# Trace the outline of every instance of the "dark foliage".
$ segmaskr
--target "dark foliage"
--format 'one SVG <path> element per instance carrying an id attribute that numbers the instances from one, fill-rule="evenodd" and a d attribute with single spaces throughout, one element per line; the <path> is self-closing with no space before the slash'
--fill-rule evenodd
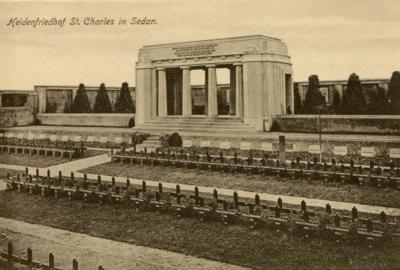
<path id="1" fill-rule="evenodd" d="M 130 118 L 128 123 L 128 127 L 133 128 L 131 127 L 135 127 L 135 118 L 133 117 L 131 118 Z"/>
<path id="2" fill-rule="evenodd" d="M 369 94 L 370 102 L 368 105 L 368 113 L 371 114 L 376 114 L 380 115 L 389 113 L 389 104 L 388 99 L 385 92 L 385 89 L 379 87 L 376 92 L 374 91 L 370 92 Z"/>
<path id="3" fill-rule="evenodd" d="M 182 140 L 181 136 L 177 133 L 175 133 L 177 132 L 173 133 L 169 136 L 168 137 L 168 145 L 171 147 L 181 147 L 182 145 Z"/>
<path id="4" fill-rule="evenodd" d="M 332 107 L 332 111 L 336 114 L 338 114 L 340 113 L 341 99 L 339 92 L 335 88 L 333 95 L 333 99 L 331 107 Z"/>
<path id="5" fill-rule="evenodd" d="M 119 113 L 134 113 L 134 106 L 131 95 L 129 90 L 128 83 L 124 82 L 122 85 L 121 90 L 114 107 L 114 112 Z"/>
<path id="6" fill-rule="evenodd" d="M 395 70 L 392 74 L 389 84 L 388 90 L 389 108 L 389 112 L 392 114 L 400 114 L 400 72 Z"/>
<path id="7" fill-rule="evenodd" d="M 318 113 L 321 106 L 325 104 L 325 100 L 320 91 L 319 90 L 319 79 L 317 75 L 311 75 L 309 78 L 308 88 L 306 94 L 303 106 L 304 112 L 304 113 L 309 114 L 311 114 Z"/>
<path id="8" fill-rule="evenodd" d="M 93 110 L 94 113 L 111 113 L 112 111 L 111 103 L 110 102 L 104 83 L 102 83 L 97 93 Z"/>
<path id="9" fill-rule="evenodd" d="M 91 108 L 89 100 L 87 94 L 84 84 L 80 84 L 78 89 L 71 107 L 71 112 L 74 113 L 89 113 L 91 112 Z"/>
<path id="10" fill-rule="evenodd" d="M 295 88 L 294 93 L 294 113 L 297 114 L 301 114 L 302 112 L 302 106 L 301 99 L 298 88 Z"/>
<path id="11" fill-rule="evenodd" d="M 361 82 L 358 75 L 353 72 L 349 77 L 347 85 L 342 98 L 342 107 L 341 111 L 345 114 L 364 114 L 366 111 L 366 104 L 364 95 L 362 91 Z"/>

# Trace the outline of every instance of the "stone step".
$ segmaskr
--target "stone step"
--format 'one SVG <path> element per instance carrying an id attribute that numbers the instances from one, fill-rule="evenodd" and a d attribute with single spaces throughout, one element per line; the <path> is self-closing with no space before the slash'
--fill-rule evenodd
<path id="1" fill-rule="evenodd" d="M 139 130 L 143 132 L 154 134 L 159 134 L 166 133 L 177 132 L 198 133 L 204 133 L 235 134 L 258 134 L 259 132 L 249 129 L 239 129 L 227 128 L 223 129 L 205 128 L 198 129 L 200 128 L 186 128 L 178 127 L 174 128 L 164 127 L 144 127 L 142 128 L 137 128 L 137 130 Z"/>
<path id="2" fill-rule="evenodd" d="M 212 124 L 200 123 L 202 124 L 194 123 L 163 123 L 159 122 L 161 123 L 146 123 L 138 126 L 141 127 L 152 127 L 156 126 L 171 127 L 181 127 L 206 128 L 240 128 L 251 129 L 250 127 L 242 123 L 238 124 Z"/>
<path id="3" fill-rule="evenodd" d="M 176 122 L 183 122 L 187 121 L 196 122 L 208 122 L 213 123 L 218 122 L 222 123 L 223 122 L 242 122 L 244 121 L 240 118 L 232 117 L 217 117 L 213 118 L 203 117 L 191 117 L 172 116 L 168 117 L 161 117 L 151 120 L 152 121 L 160 121 L 158 120 L 165 122 L 169 121 Z"/>
<path id="4" fill-rule="evenodd" d="M 185 126 L 186 127 L 178 126 L 141 126 L 143 127 L 139 127 L 139 129 L 144 130 L 149 130 L 170 131 L 197 131 L 201 132 L 204 131 L 211 132 L 209 131 L 220 132 L 229 132 L 227 131 L 236 132 L 245 132 L 243 133 L 250 132 L 255 132 L 255 131 L 249 128 L 241 127 L 216 127 L 218 128 L 212 127 L 205 127 Z"/>

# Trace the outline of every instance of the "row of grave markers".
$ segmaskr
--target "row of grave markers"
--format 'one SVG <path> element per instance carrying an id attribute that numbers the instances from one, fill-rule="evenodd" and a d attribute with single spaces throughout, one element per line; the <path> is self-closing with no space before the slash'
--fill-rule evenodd
<path id="1" fill-rule="evenodd" d="M 6 138 L 15 138 L 20 139 L 35 140 L 33 139 L 41 140 L 48 139 L 51 141 L 69 141 L 80 142 L 84 141 L 89 142 L 98 142 L 105 143 L 110 142 L 121 143 L 124 141 L 123 137 L 115 137 L 113 140 L 108 137 L 104 136 L 99 137 L 97 136 L 87 136 L 86 140 L 83 140 L 82 136 L 56 135 L 55 134 L 49 135 L 43 133 L 39 134 L 27 133 L 29 134 L 19 133 L 16 134 L 12 133 L 7 133 L 3 136 Z"/>
<path id="2" fill-rule="evenodd" d="M 22 133 L 6 133 L 5 138 L 13 138 L 33 140 L 36 139 L 50 139 L 50 141 L 69 141 L 80 142 L 84 141 L 89 142 L 96 142 L 105 143 L 109 142 L 120 143 L 124 141 L 124 137 L 115 137 L 113 140 L 105 136 L 97 137 L 99 136 L 87 136 L 86 140 L 83 140 L 82 136 L 57 135 L 37 134 L 30 133 L 26 134 Z M 242 141 L 238 149 L 246 151 L 254 149 L 269 152 L 278 151 L 273 148 L 273 143 L 267 142 L 262 142 L 260 148 L 256 148 L 255 145 L 247 141 Z M 361 147 L 360 155 L 363 157 L 376 157 L 377 152 L 375 147 Z M 344 156 L 348 154 L 348 146 L 334 146 L 333 153 L 336 155 L 340 155 Z M 400 158 L 400 148 L 389 148 L 389 158 Z M 308 153 L 317 154 L 321 153 L 320 145 L 308 145 Z M 228 141 L 223 141 L 219 143 L 219 149 L 232 149 L 232 142 Z M 285 151 L 292 152 L 302 152 L 304 151 L 294 143 L 292 149 L 288 148 Z M 209 141 L 200 141 L 200 147 L 205 148 L 211 148 L 213 144 Z M 191 147 L 194 145 L 192 140 L 183 140 L 182 147 Z"/>
<path id="3" fill-rule="evenodd" d="M 243 141 L 240 144 L 239 149 L 247 151 L 250 150 L 260 150 L 270 152 L 277 151 L 277 149 L 274 149 L 273 143 L 267 142 L 262 142 L 260 148 L 256 148 L 251 142 Z M 378 154 L 375 147 L 361 147 L 360 155 L 363 157 L 374 157 Z M 348 154 L 348 146 L 334 146 L 333 151 L 334 154 L 344 156 Z M 400 158 L 400 148 L 389 148 L 389 158 Z M 308 145 L 308 153 L 317 154 L 321 153 L 320 145 Z M 232 142 L 228 141 L 223 141 L 219 143 L 219 149 L 232 149 Z M 212 146 L 211 141 L 200 141 L 200 147 L 205 148 L 211 148 Z M 195 145 L 192 140 L 183 140 L 182 146 L 189 148 Z M 286 151 L 291 152 L 304 152 L 294 143 L 292 149 L 286 149 Z"/>
<path id="4" fill-rule="evenodd" d="M 9 266 L 13 266 L 14 262 L 18 262 L 20 264 L 25 265 L 29 267 L 29 269 L 35 269 L 62 270 L 62 268 L 56 267 L 55 264 L 55 257 L 53 253 L 49 253 L 48 262 L 48 264 L 44 263 L 41 263 L 34 261 L 33 256 L 33 251 L 31 248 L 27 248 L 26 257 L 26 259 L 23 258 L 19 256 L 14 255 L 13 250 L 13 244 L 10 242 L 8 242 L 7 249 L 7 253 L 3 252 L 0 252 L 1 257 L 5 258 L 6 259 Z M 72 270 L 79 270 L 79 266 L 78 261 L 77 259 L 73 259 L 72 264 Z M 105 270 L 103 266 L 99 265 L 97 269 L 100 270 Z"/>

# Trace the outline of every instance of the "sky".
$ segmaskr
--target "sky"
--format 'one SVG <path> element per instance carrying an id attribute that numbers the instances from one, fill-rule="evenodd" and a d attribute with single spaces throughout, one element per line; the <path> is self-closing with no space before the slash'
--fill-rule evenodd
<path id="1" fill-rule="evenodd" d="M 30 1 L 26 2 L 0 1 L 0 89 L 30 90 L 35 85 L 75 85 L 81 83 L 94 86 L 104 83 L 110 86 L 119 86 L 125 81 L 134 87 L 135 83 L 135 65 L 138 49 L 145 45 L 259 34 L 280 38 L 288 47 L 292 62 L 295 81 L 304 81 L 312 74 L 317 74 L 320 80 L 346 80 L 351 72 L 356 72 L 361 79 L 374 78 L 389 78 L 394 70 L 400 70 L 400 2 L 385 0 L 337 0 L 249 1 L 221 0 L 187 1 L 151 0 L 149 1 L 96 2 L 68 1 L 46 2 Z M 32 19 L 41 18 L 51 19 L 53 17 L 67 20 L 63 27 L 53 26 L 32 27 L 7 25 L 12 18 Z M 114 19 L 116 24 L 112 26 L 69 26 L 72 17 L 102 19 Z M 157 24 L 148 26 L 126 25 L 116 25 L 120 18 L 126 18 L 129 22 L 132 17 L 156 19 Z"/>

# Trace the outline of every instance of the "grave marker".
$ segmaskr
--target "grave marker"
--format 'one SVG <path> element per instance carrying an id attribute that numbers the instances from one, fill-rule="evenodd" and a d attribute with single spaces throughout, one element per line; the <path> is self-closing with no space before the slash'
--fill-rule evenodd
<path id="1" fill-rule="evenodd" d="M 389 157 L 392 158 L 400 158 L 400 148 L 390 148 L 389 151 Z"/>
<path id="2" fill-rule="evenodd" d="M 251 144 L 250 142 L 242 141 L 240 144 L 240 150 L 246 150 L 244 151 L 249 150 L 251 149 Z"/>
<path id="3" fill-rule="evenodd" d="M 183 140 L 182 145 L 184 147 L 189 147 L 187 148 L 192 147 L 193 143 L 192 140 Z"/>
<path id="4" fill-rule="evenodd" d="M 51 140 L 49 141 L 56 141 L 57 139 L 57 135 L 50 135 L 49 139 Z"/>
<path id="5" fill-rule="evenodd" d="M 364 157 L 375 157 L 376 155 L 376 151 L 374 147 L 361 147 L 361 156 Z"/>
<path id="6" fill-rule="evenodd" d="M 201 141 L 200 146 L 201 147 L 211 147 L 211 141 Z"/>
<path id="7" fill-rule="evenodd" d="M 316 154 L 320 154 L 321 150 L 320 149 L 320 145 L 309 145 L 308 150 L 309 153 Z"/>
<path id="8" fill-rule="evenodd" d="M 227 141 L 223 141 L 225 142 L 220 142 L 220 148 L 223 149 L 230 149 L 231 147 L 231 142 Z"/>
<path id="9" fill-rule="evenodd" d="M 334 153 L 336 155 L 340 155 L 344 156 L 347 155 L 348 151 L 348 150 L 347 146 L 334 146 L 333 154 Z"/>
<path id="10" fill-rule="evenodd" d="M 273 150 L 273 145 L 272 143 L 264 142 L 261 144 L 261 150 L 264 151 L 272 152 Z"/>
<path id="11" fill-rule="evenodd" d="M 100 142 L 102 143 L 106 143 L 108 140 L 108 138 L 103 136 L 104 137 L 100 137 Z"/>

